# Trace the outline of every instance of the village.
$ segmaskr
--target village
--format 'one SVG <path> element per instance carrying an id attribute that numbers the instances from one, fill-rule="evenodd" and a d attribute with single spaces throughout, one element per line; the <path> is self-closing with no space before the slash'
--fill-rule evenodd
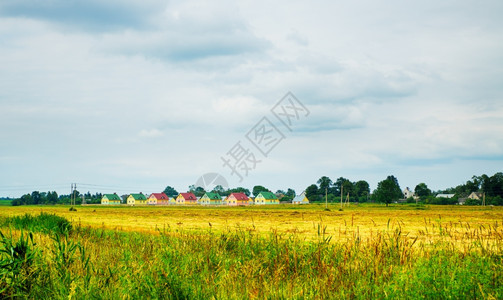
<path id="1" fill-rule="evenodd" d="M 104 194 L 101 200 L 101 205 L 122 205 L 137 206 L 148 205 L 155 206 L 178 205 L 185 205 L 228 206 L 270 205 L 276 204 L 280 204 L 280 201 L 274 193 L 262 191 L 256 197 L 252 198 L 243 193 L 231 193 L 229 196 L 223 197 L 214 192 L 207 192 L 201 197 L 196 197 L 193 192 L 181 193 L 175 198 L 167 196 L 164 192 L 160 193 L 151 193 L 148 197 L 142 193 L 133 193 L 129 194 L 124 204 L 122 200 L 116 193 L 112 194 Z M 304 192 L 295 197 L 290 203 L 295 204 L 308 204 L 309 201 Z"/>

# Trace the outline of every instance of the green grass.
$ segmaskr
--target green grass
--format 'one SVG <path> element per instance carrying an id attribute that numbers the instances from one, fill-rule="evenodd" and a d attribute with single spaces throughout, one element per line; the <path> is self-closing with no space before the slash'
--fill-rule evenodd
<path id="1" fill-rule="evenodd" d="M 0 199 L 0 206 L 11 206 L 11 204 L 12 200 L 6 200 L 2 199 L 1 201 Z"/>
<path id="2" fill-rule="evenodd" d="M 503 298 L 503 239 L 498 224 L 490 228 L 475 228 L 471 236 L 464 241 L 467 247 L 461 248 L 451 241 L 424 242 L 402 233 L 400 227 L 392 227 L 363 240 L 358 234 L 344 241 L 332 242 L 326 226 L 318 224 L 316 236 L 309 242 L 295 234 L 281 234 L 273 230 L 266 236 L 242 229 L 213 232 L 211 228 L 204 232 L 190 232 L 180 229 L 159 230 L 157 235 L 73 226 L 71 230 L 60 230 L 59 224 L 66 224 L 63 218 L 46 214 L 35 216 L 8 217 L 2 219 L 2 238 L 0 242 L 0 298 L 109 298 L 228 299 L 270 298 L 307 299 L 345 298 L 370 299 L 406 299 L 423 298 L 448 299 Z M 450 230 L 446 227 L 440 229 L 433 224 L 428 230 Z"/>

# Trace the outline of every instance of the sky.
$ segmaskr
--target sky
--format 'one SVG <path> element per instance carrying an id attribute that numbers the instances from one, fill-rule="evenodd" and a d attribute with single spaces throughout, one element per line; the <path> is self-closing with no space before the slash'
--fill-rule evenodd
<path id="1" fill-rule="evenodd" d="M 274 1 L 191 1 L 5 0 L 0 2 L 0 196 L 17 197 L 35 190 L 69 194 L 72 182 L 80 192 L 104 193 L 159 192 L 169 185 L 181 192 L 209 173 L 219 173 L 231 187 L 262 185 L 272 190 L 292 188 L 299 193 L 322 176 L 368 181 L 372 189 L 390 174 L 396 176 L 402 189 L 423 182 L 435 191 L 464 183 L 473 176 L 503 172 L 503 1 L 497 1 Z"/>

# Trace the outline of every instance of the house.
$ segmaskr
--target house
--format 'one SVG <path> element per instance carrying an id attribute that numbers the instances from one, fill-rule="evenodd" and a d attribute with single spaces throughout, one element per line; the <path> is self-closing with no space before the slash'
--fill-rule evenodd
<path id="1" fill-rule="evenodd" d="M 164 193 L 152 193 L 147 200 L 147 204 L 152 205 L 168 205 L 169 203 L 169 197 Z"/>
<path id="2" fill-rule="evenodd" d="M 246 206 L 252 204 L 253 202 L 246 194 L 242 193 L 232 193 L 225 199 L 224 203 L 227 205 L 234 206 Z"/>
<path id="3" fill-rule="evenodd" d="M 190 193 L 181 193 L 177 196 L 176 200 L 176 204 L 179 205 L 196 205 L 197 203 L 197 199 L 195 195 L 193 193 L 189 192 Z"/>
<path id="4" fill-rule="evenodd" d="M 409 187 L 407 187 L 403 190 L 404 198 L 407 199 L 413 197 L 414 197 L 414 192 L 409 189 Z"/>
<path id="5" fill-rule="evenodd" d="M 482 200 L 483 196 L 482 193 L 474 192 L 472 192 L 467 198 L 475 200 Z"/>
<path id="6" fill-rule="evenodd" d="M 103 205 L 120 205 L 121 203 L 121 198 L 116 194 L 105 194 L 102 196 L 101 203 Z"/>
<path id="7" fill-rule="evenodd" d="M 451 198 L 455 196 L 455 194 L 437 194 L 436 197 L 439 198 Z"/>
<path id="8" fill-rule="evenodd" d="M 256 196 L 255 200 L 255 204 L 258 205 L 264 205 L 275 204 L 279 204 L 279 201 L 275 194 L 270 192 L 261 192 Z"/>
<path id="9" fill-rule="evenodd" d="M 141 193 L 136 193 L 138 194 L 130 194 L 127 198 L 127 204 L 130 205 L 147 205 L 147 199 L 145 195 Z"/>
<path id="10" fill-rule="evenodd" d="M 220 195 L 217 193 L 207 192 L 200 198 L 199 203 L 199 204 L 204 205 L 221 205 L 222 203 L 222 199 Z"/>
<path id="11" fill-rule="evenodd" d="M 305 191 L 298 195 L 292 200 L 292 204 L 309 204 L 309 201 L 305 194 Z"/>

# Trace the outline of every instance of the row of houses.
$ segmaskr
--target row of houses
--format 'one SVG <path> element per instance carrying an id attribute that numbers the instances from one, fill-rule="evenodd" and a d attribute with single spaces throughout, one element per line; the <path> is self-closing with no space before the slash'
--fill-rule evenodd
<path id="1" fill-rule="evenodd" d="M 264 205 L 279 204 L 280 202 L 276 195 L 271 192 L 261 192 L 254 198 L 249 197 L 243 193 L 232 193 L 226 197 L 221 197 L 218 193 L 206 192 L 201 198 L 197 197 L 191 192 L 181 193 L 176 197 L 169 197 L 164 193 L 153 193 L 147 197 L 142 193 L 135 193 L 129 194 L 126 200 L 126 204 L 131 206 L 144 205 L 212 205 L 216 206 L 221 205 L 236 206 L 259 205 Z M 101 200 L 101 205 L 118 205 L 122 204 L 121 198 L 116 194 L 104 194 Z M 304 192 L 292 199 L 292 204 L 308 204 L 309 201 Z"/>

